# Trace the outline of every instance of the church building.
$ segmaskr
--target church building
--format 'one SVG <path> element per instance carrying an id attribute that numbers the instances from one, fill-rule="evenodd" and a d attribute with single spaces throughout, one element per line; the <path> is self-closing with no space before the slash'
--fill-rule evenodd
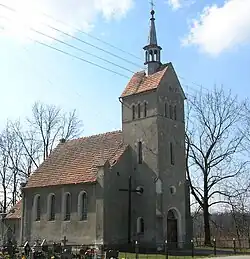
<path id="1" fill-rule="evenodd" d="M 23 244 L 26 240 L 33 243 L 38 239 L 46 239 L 48 243 L 59 242 L 66 236 L 69 244 L 104 244 L 123 245 L 137 240 L 141 245 L 154 247 L 167 241 L 179 247 L 189 244 L 192 237 L 192 219 L 190 213 L 190 203 L 188 182 L 186 178 L 185 161 L 185 135 L 184 106 L 185 96 L 172 63 L 161 63 L 161 48 L 158 44 L 155 25 L 154 10 L 151 10 L 149 41 L 144 48 L 146 70 L 135 73 L 130 80 L 119 98 L 122 106 L 122 130 L 85 137 L 68 141 L 62 140 L 50 155 L 30 177 L 22 189 L 22 199 L 6 217 L 6 224 L 12 226 L 16 222 L 15 234 L 18 242 Z"/>

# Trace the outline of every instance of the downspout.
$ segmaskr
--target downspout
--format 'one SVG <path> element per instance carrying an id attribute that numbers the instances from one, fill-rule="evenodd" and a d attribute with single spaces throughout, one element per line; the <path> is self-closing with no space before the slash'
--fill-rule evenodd
<path id="1" fill-rule="evenodd" d="M 22 201 L 21 218 L 20 233 L 20 244 L 22 247 L 23 241 L 24 231 L 25 211 L 25 202 L 26 198 L 25 195 L 24 188 L 26 184 L 27 183 L 21 183 L 21 193 Z"/>

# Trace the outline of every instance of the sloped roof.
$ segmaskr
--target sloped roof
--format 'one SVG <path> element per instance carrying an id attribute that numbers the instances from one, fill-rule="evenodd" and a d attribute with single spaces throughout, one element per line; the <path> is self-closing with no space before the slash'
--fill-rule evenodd
<path id="1" fill-rule="evenodd" d="M 152 90 L 157 89 L 163 77 L 169 66 L 169 63 L 166 64 L 161 66 L 157 72 L 153 74 L 149 75 L 148 75 L 143 71 L 135 73 L 130 80 L 122 94 L 121 97 L 124 97 L 136 94 L 141 93 Z"/>
<path id="2" fill-rule="evenodd" d="M 107 160 L 111 165 L 116 162 L 128 146 L 123 143 L 122 131 L 115 131 L 102 134 L 90 136 L 68 141 L 59 144 L 50 155 L 35 172 L 31 175 L 25 188 L 43 187 L 59 185 L 83 183 L 96 181 L 96 175 L 98 166 L 103 165 Z"/>
<path id="3" fill-rule="evenodd" d="M 6 216 L 5 219 L 19 219 L 21 218 L 21 214 L 22 200 L 19 201 L 14 205 L 10 211 Z"/>

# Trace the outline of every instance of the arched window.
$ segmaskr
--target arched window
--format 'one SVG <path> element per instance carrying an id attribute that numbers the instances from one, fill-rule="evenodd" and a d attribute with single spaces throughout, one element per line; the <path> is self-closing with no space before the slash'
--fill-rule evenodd
<path id="1" fill-rule="evenodd" d="M 167 117 L 168 112 L 167 109 L 168 111 L 168 106 L 166 102 L 164 105 L 164 116 Z"/>
<path id="2" fill-rule="evenodd" d="M 170 142 L 170 161 L 173 166 L 175 164 L 175 160 L 174 151 L 173 144 L 174 143 Z"/>
<path id="3" fill-rule="evenodd" d="M 177 108 L 175 104 L 174 109 L 174 120 L 177 120 Z"/>
<path id="4" fill-rule="evenodd" d="M 135 105 L 132 105 L 132 118 L 134 121 L 135 117 Z"/>
<path id="5" fill-rule="evenodd" d="M 144 232 L 144 221 L 142 217 L 138 217 L 137 220 L 137 233 L 139 234 L 143 234 Z"/>
<path id="6" fill-rule="evenodd" d="M 65 221 L 69 221 L 71 216 L 71 197 L 70 193 L 66 193 L 64 196 L 64 219 Z"/>
<path id="7" fill-rule="evenodd" d="M 41 200 L 40 195 L 36 195 L 34 198 L 33 205 L 34 213 L 34 217 L 35 221 L 40 221 L 41 215 Z"/>
<path id="8" fill-rule="evenodd" d="M 154 61 L 153 56 L 153 51 L 151 49 L 149 52 L 149 61 Z"/>
<path id="9" fill-rule="evenodd" d="M 173 111 L 171 103 L 169 106 L 169 115 L 170 119 L 173 119 Z"/>
<path id="10" fill-rule="evenodd" d="M 154 61 L 158 61 L 158 55 L 157 50 L 154 50 Z"/>
<path id="11" fill-rule="evenodd" d="M 142 117 L 141 116 L 141 107 L 139 102 L 138 107 L 138 118 Z"/>
<path id="12" fill-rule="evenodd" d="M 55 220 L 55 196 L 52 192 L 50 195 L 49 193 L 48 200 L 48 220 L 52 221 Z"/>
<path id="13" fill-rule="evenodd" d="M 148 103 L 144 102 L 144 117 L 147 117 L 147 104 Z"/>
<path id="14" fill-rule="evenodd" d="M 84 191 L 82 191 L 78 196 L 78 212 L 80 220 L 85 221 L 83 220 L 87 220 L 87 212 L 88 214 L 87 207 L 87 193 Z"/>

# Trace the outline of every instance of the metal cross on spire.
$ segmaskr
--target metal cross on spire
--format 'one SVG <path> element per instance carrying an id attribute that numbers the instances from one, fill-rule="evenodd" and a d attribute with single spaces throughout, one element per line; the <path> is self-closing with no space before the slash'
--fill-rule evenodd
<path id="1" fill-rule="evenodd" d="M 154 0 L 150 0 L 151 10 L 153 10 L 155 5 L 154 2 Z"/>

